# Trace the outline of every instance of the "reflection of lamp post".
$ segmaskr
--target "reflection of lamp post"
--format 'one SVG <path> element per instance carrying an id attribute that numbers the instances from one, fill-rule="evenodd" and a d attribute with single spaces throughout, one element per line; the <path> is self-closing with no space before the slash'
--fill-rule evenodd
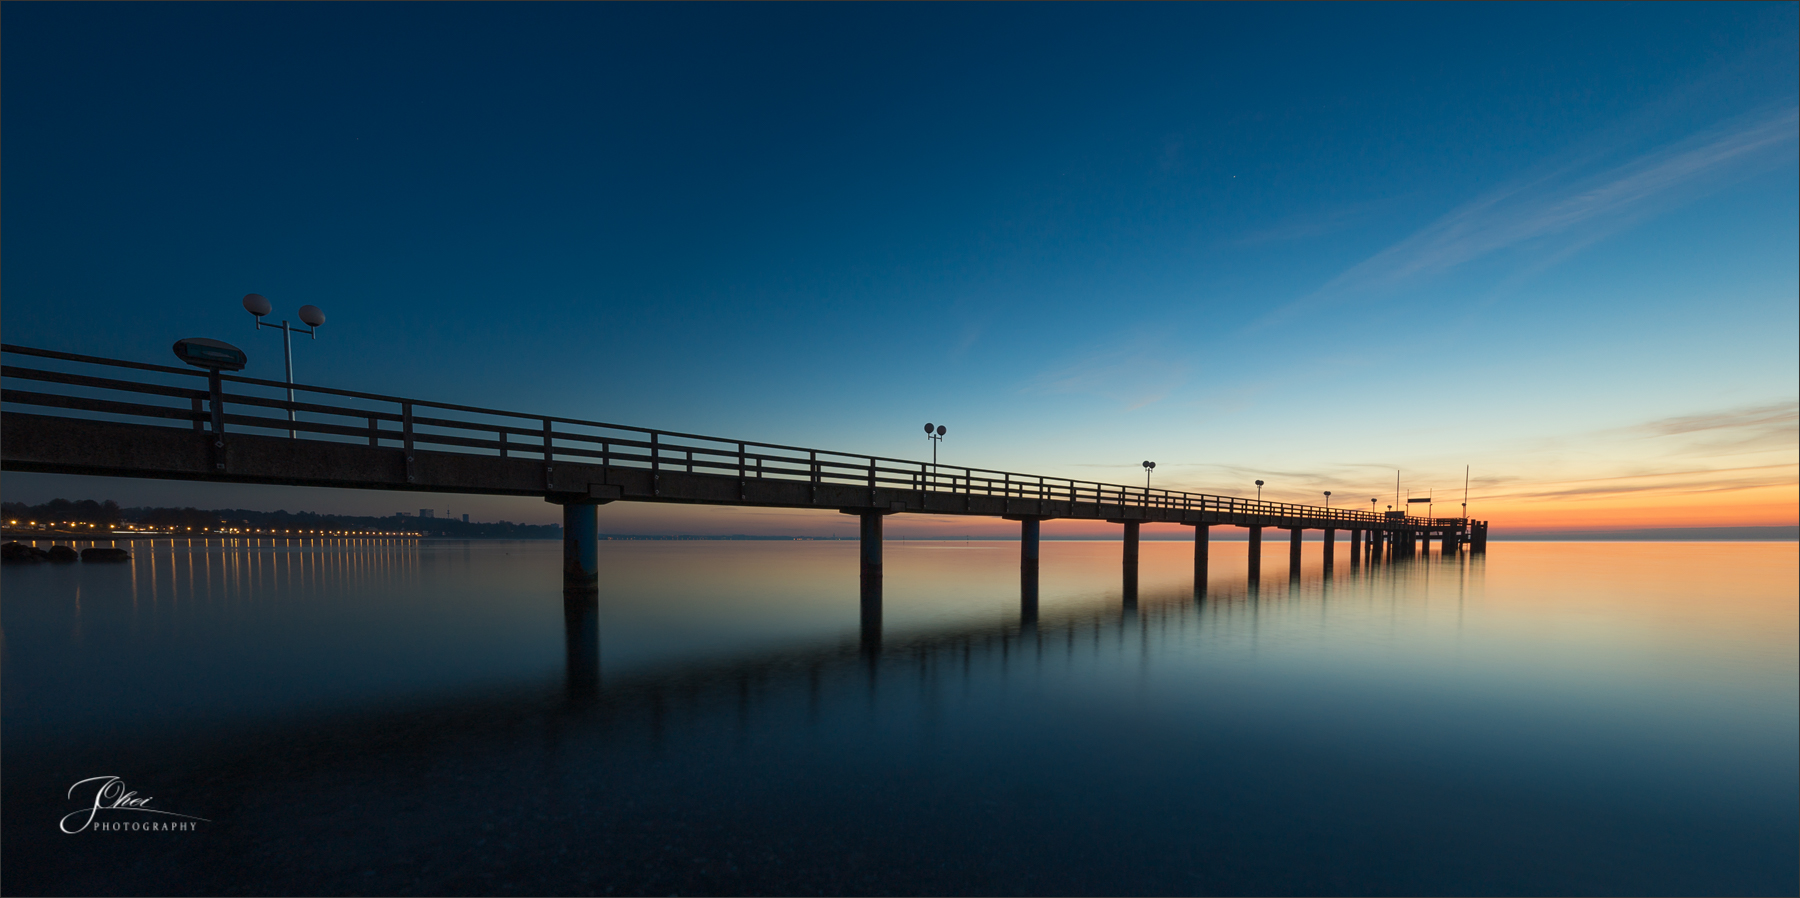
<path id="1" fill-rule="evenodd" d="M 1142 465 L 1146 472 L 1146 490 L 1149 491 L 1151 473 L 1157 465 L 1153 462 L 1147 460 L 1142 463 Z"/>
<path id="2" fill-rule="evenodd" d="M 293 383 L 294 384 L 291 342 L 291 333 L 301 330 L 284 319 L 279 326 L 283 333 L 288 408 L 286 413 L 291 423 L 295 420 Z M 244 308 L 254 316 L 259 331 L 264 324 L 262 318 L 272 312 L 272 304 L 260 294 L 246 294 L 242 301 Z M 325 315 L 318 307 L 308 304 L 299 308 L 297 315 L 307 327 L 303 332 L 316 339 L 316 329 L 326 322 Z M 297 433 L 290 428 L 289 435 L 293 439 Z"/>
<path id="3" fill-rule="evenodd" d="M 1260 496 L 1261 490 L 1264 485 L 1264 481 L 1260 480 L 1256 480 L 1255 485 L 1257 488 L 1257 500 L 1260 504 Z"/>

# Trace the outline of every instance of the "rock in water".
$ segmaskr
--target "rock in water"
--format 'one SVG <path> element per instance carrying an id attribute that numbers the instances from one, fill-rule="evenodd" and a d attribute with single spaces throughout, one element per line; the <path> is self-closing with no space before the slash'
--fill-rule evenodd
<path id="1" fill-rule="evenodd" d="M 61 545 L 54 545 L 48 550 L 47 557 L 49 561 L 56 563 L 67 563 L 77 561 L 79 557 L 78 553 L 72 547 Z"/>
<path id="2" fill-rule="evenodd" d="M 125 549 L 106 547 L 95 547 L 81 550 L 80 557 L 83 562 L 124 562 L 130 560 L 130 553 Z"/>
<path id="3" fill-rule="evenodd" d="M 47 557 L 47 553 L 40 549 L 14 541 L 0 545 L 0 560 L 10 563 L 15 562 L 33 563 L 44 561 Z"/>

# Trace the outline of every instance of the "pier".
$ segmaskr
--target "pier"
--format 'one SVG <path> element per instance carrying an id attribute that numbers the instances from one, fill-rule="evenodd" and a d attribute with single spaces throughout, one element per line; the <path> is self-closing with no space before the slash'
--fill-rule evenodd
<path id="1" fill-rule="evenodd" d="M 1121 526 L 1126 595 L 1134 593 L 1141 525 L 1163 523 L 1192 526 L 1196 585 L 1206 582 L 1211 527 L 1242 527 L 1249 531 L 1248 574 L 1259 578 L 1263 529 L 1288 530 L 1290 570 L 1298 571 L 1304 531 L 1322 530 L 1328 564 L 1337 532 L 1347 530 L 1354 564 L 1373 564 L 1415 557 L 1437 539 L 1443 552 L 1486 552 L 1487 522 L 1292 504 L 1018 473 L 710 436 L 272 381 L 224 373 L 1 345 L 0 470 L 304 486 L 540 497 L 563 508 L 565 590 L 583 594 L 597 589 L 598 507 L 618 501 L 815 509 L 859 516 L 864 613 L 873 601 L 878 629 L 884 517 L 904 513 L 996 517 L 1020 523 L 1021 579 L 1030 606 L 1035 606 L 1041 521 L 1056 519 L 1104 521 Z"/>

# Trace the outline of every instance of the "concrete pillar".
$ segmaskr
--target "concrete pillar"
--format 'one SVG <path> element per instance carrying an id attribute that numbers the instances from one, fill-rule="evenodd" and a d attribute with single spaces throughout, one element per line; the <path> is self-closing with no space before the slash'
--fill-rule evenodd
<path id="1" fill-rule="evenodd" d="M 1382 562 L 1385 531 L 1371 530 L 1369 534 L 1368 543 L 1369 560 L 1371 564 Z"/>
<path id="2" fill-rule="evenodd" d="M 1480 554 L 1485 555 L 1488 535 L 1488 522 L 1470 522 L 1470 548 L 1471 554 Z"/>
<path id="3" fill-rule="evenodd" d="M 872 581 L 879 583 L 882 576 L 882 512 L 860 512 L 860 539 L 861 575 L 865 582 Z"/>
<path id="4" fill-rule="evenodd" d="M 1430 548 L 1432 532 L 1428 530 L 1419 531 L 1421 556 L 1428 556 L 1430 552 Z"/>
<path id="5" fill-rule="evenodd" d="M 1210 534 L 1210 524 L 1197 524 L 1195 528 L 1194 565 L 1194 574 L 1195 590 L 1203 592 L 1207 586 Z"/>
<path id="6" fill-rule="evenodd" d="M 1248 576 L 1252 587 L 1260 581 L 1261 545 L 1262 541 L 1262 526 L 1251 526 L 1249 530 L 1248 559 Z"/>
<path id="7" fill-rule="evenodd" d="M 1323 532 L 1323 554 L 1324 568 L 1328 573 L 1334 569 L 1335 536 L 1335 529 L 1327 527 Z"/>
<path id="8" fill-rule="evenodd" d="M 882 566 L 882 513 L 870 511 L 857 512 L 860 520 L 860 581 L 861 649 L 871 656 L 879 653 L 881 644 L 883 575 Z"/>
<path id="9" fill-rule="evenodd" d="M 563 584 L 565 592 L 584 593 L 597 593 L 598 584 L 597 549 L 597 503 L 569 502 L 563 504 L 564 550 L 564 573 Z"/>
<path id="10" fill-rule="evenodd" d="M 1040 521 L 1033 519 L 1021 520 L 1021 625 L 1035 625 L 1038 615 Z"/>
<path id="11" fill-rule="evenodd" d="M 1023 519 L 1021 523 L 1021 566 L 1035 570 L 1038 566 L 1040 555 L 1040 521 L 1035 519 Z"/>
<path id="12" fill-rule="evenodd" d="M 1302 559 L 1302 548 L 1303 528 L 1294 527 L 1290 528 L 1289 570 L 1290 579 L 1295 579 L 1300 576 Z"/>
<path id="13" fill-rule="evenodd" d="M 1350 529 L 1350 556 L 1352 567 L 1360 566 L 1362 560 L 1361 556 L 1362 548 L 1362 531 L 1359 529 Z"/>
<path id="14" fill-rule="evenodd" d="M 1139 566 L 1140 521 L 1124 521 L 1123 525 L 1124 529 L 1123 557 L 1124 599 L 1127 607 L 1135 607 L 1137 599 L 1137 585 Z"/>

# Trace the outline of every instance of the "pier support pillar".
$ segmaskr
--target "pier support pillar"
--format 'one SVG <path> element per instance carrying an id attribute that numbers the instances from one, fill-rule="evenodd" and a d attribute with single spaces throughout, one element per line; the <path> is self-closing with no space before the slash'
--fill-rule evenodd
<path id="1" fill-rule="evenodd" d="M 1383 548 L 1386 535 L 1384 531 L 1376 530 L 1371 530 L 1368 539 L 1368 546 L 1369 560 L 1371 564 L 1381 563 L 1383 557 Z"/>
<path id="2" fill-rule="evenodd" d="M 1362 544 L 1362 531 L 1359 529 L 1350 529 L 1350 556 L 1352 567 L 1360 566 L 1362 562 L 1361 554 L 1363 549 Z"/>
<path id="3" fill-rule="evenodd" d="M 1323 532 L 1323 555 L 1324 569 L 1328 574 L 1334 569 L 1335 537 L 1335 529 L 1327 527 Z"/>
<path id="4" fill-rule="evenodd" d="M 563 501 L 564 569 L 563 585 L 565 593 L 586 594 L 597 594 L 598 585 L 597 508 L 599 503 L 591 502 Z"/>
<path id="5" fill-rule="evenodd" d="M 1471 554 L 1478 554 L 1485 555 L 1488 532 L 1488 522 L 1470 522 L 1470 548 Z"/>
<path id="6" fill-rule="evenodd" d="M 864 583 L 872 582 L 879 584 L 882 578 L 882 549 L 883 513 L 876 511 L 860 512 L 860 564 L 861 577 Z"/>
<path id="7" fill-rule="evenodd" d="M 1420 542 L 1420 552 L 1421 556 L 1429 556 L 1432 535 L 1432 531 L 1428 530 L 1423 530 L 1419 532 Z"/>
<path id="8" fill-rule="evenodd" d="M 1041 522 L 1037 519 L 1022 519 L 1021 524 L 1021 621 L 1026 624 L 1035 624 L 1038 614 L 1040 527 Z"/>
<path id="9" fill-rule="evenodd" d="M 1262 531 L 1261 526 L 1250 526 L 1249 531 L 1248 554 L 1248 576 L 1253 589 L 1260 579 Z"/>
<path id="10" fill-rule="evenodd" d="M 1128 607 L 1135 607 L 1136 600 L 1139 565 L 1139 549 L 1141 520 L 1115 519 L 1108 519 L 1108 522 L 1122 525 L 1124 529 L 1122 557 L 1123 580 L 1125 600 Z"/>
<path id="11" fill-rule="evenodd" d="M 1210 524 L 1195 524 L 1194 566 L 1194 579 L 1196 592 L 1204 592 L 1207 587 L 1210 534 Z"/>
<path id="12" fill-rule="evenodd" d="M 1289 566 L 1289 579 L 1296 579 L 1300 576 L 1302 560 L 1302 550 L 1303 528 L 1294 527 L 1290 528 Z"/>

